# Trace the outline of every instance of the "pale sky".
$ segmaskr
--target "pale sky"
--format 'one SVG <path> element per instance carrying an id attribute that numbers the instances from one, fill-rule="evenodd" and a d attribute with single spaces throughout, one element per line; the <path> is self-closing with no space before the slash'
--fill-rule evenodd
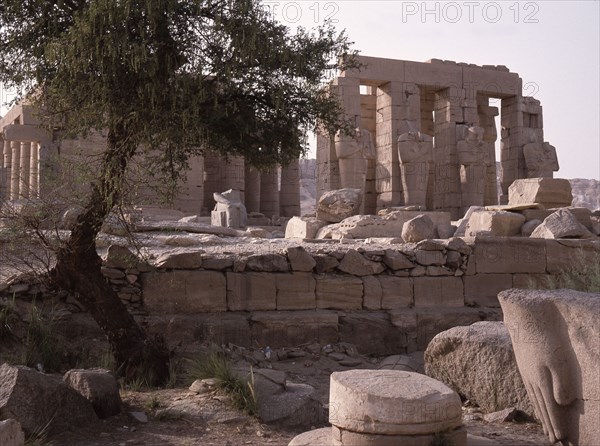
<path id="1" fill-rule="evenodd" d="M 363 55 L 419 61 L 424 61 L 433 58 L 478 64 L 505 65 L 523 79 L 524 95 L 532 96 L 541 101 L 543 107 L 545 140 L 556 146 L 560 167 L 555 177 L 600 179 L 600 4 L 597 0 L 583 1 L 379 1 L 356 0 L 318 1 L 313 0 L 297 1 L 264 1 L 277 19 L 294 29 L 299 25 L 310 28 L 322 23 L 327 18 L 334 20 L 338 30 L 344 29 Z M 1 103 L 11 98 L 10 92 L 0 90 Z"/>
<path id="2" fill-rule="evenodd" d="M 301 26 L 310 27 L 322 22 L 328 14 L 336 22 L 338 29 L 344 29 L 363 55 L 425 62 L 432 58 L 478 64 L 503 65 L 522 76 L 525 96 L 532 96 L 541 101 L 543 107 L 545 140 L 556 146 L 560 167 L 554 177 L 600 179 L 600 75 L 599 71 L 600 49 L 600 1 L 463 1 L 450 2 L 340 0 L 336 1 L 275 1 L 267 2 L 278 19 L 292 27 Z"/>

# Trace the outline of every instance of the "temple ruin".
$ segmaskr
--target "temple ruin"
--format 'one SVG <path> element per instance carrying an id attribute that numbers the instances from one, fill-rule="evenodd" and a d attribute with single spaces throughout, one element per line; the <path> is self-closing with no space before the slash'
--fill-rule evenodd
<path id="1" fill-rule="evenodd" d="M 231 157 L 228 161 L 216 154 L 206 153 L 205 156 L 192 157 L 189 161 L 189 169 L 172 207 L 185 213 L 208 215 L 215 205 L 213 194 L 230 189 L 239 191 L 248 213 L 258 212 L 269 218 L 276 216 L 290 217 L 300 215 L 299 168 L 297 160 L 286 166 L 264 171 L 259 171 L 247 165 L 242 157 Z M 105 149 L 105 139 L 100 135 L 91 135 L 84 139 L 62 139 L 57 132 L 51 133 L 41 128 L 30 105 L 20 104 L 13 107 L 0 121 L 0 146 L 2 153 L 0 168 L 0 200 L 24 200 L 48 197 L 52 195 L 48 180 L 67 158 L 92 157 Z"/>
<path id="2" fill-rule="evenodd" d="M 459 218 L 471 206 L 506 204 L 508 200 L 508 188 L 515 179 L 552 176 L 558 165 L 554 147 L 544 141 L 542 110 L 539 100 L 522 95 L 522 79 L 504 66 L 477 65 L 432 59 L 424 63 L 362 56 L 358 60 L 365 65 L 358 70 L 345 71 L 332 81 L 329 90 L 339 95 L 347 117 L 355 121 L 356 135 L 317 135 L 318 197 L 326 191 L 349 187 L 365 190 L 362 213 L 371 214 L 384 208 L 407 205 L 419 206 L 423 209 L 450 212 L 453 219 Z M 495 143 L 499 134 L 501 139 L 500 160 L 496 159 Z M 496 179 L 499 172 L 502 194 L 498 196 Z M 501 130 L 496 128 L 495 118 L 500 113 Z M 500 100 L 500 107 L 490 105 L 490 99 Z M 501 166 L 501 172 L 496 171 L 497 160 Z"/>

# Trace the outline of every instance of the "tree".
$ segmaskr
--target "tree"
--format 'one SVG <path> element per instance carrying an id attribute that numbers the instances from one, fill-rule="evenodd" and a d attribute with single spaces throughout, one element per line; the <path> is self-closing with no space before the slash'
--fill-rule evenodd
<path id="1" fill-rule="evenodd" d="M 328 23 L 312 32 L 301 30 L 295 35 L 276 21 L 254 0 L 5 0 L 0 5 L 0 80 L 8 87 L 18 87 L 35 105 L 46 125 L 74 138 L 95 130 L 107 132 L 107 143 L 98 175 L 92 182 L 84 208 L 65 243 L 56 254 L 57 262 L 51 277 L 59 287 L 74 292 L 106 334 L 117 361 L 130 377 L 152 369 L 154 385 L 165 381 L 168 376 L 168 352 L 164 343 L 146 336 L 102 276 L 95 241 L 104 220 L 121 199 L 128 165 L 136 154 L 150 152 L 175 179 L 191 156 L 211 149 L 227 155 L 243 155 L 248 162 L 259 167 L 288 162 L 306 150 L 305 133 L 319 122 L 330 132 L 349 129 L 350 123 L 341 116 L 339 102 L 322 91 L 322 82 L 328 71 L 356 66 L 348 40 Z"/>

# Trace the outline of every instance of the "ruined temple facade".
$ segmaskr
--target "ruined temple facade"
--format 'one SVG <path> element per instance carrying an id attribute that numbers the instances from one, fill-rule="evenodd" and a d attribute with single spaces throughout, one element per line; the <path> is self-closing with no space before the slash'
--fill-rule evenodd
<path id="1" fill-rule="evenodd" d="M 550 177 L 558 168 L 554 147 L 544 142 L 542 108 L 538 99 L 522 96 L 522 79 L 504 66 L 483 66 L 433 59 L 423 63 L 361 56 L 359 60 L 364 66 L 359 70 L 346 71 L 332 81 L 329 88 L 332 93 L 339 95 L 347 117 L 354 120 L 358 136 L 336 135 L 317 134 L 317 161 L 318 167 L 317 194 L 343 187 L 364 188 L 363 213 L 374 213 L 383 208 L 407 205 L 420 205 L 422 209 L 448 211 L 454 219 L 459 218 L 470 205 L 506 204 L 508 197 L 508 188 L 515 179 L 535 177 Z M 500 160 L 496 159 L 495 142 L 499 137 L 501 142 Z M 496 128 L 495 119 L 500 114 L 501 129 Z M 497 192 L 497 173 L 500 178 L 501 194 Z M 496 172 L 496 161 L 500 162 L 502 172 Z M 369 135 L 370 141 L 365 143 L 365 134 Z"/>
<path id="2" fill-rule="evenodd" d="M 69 160 L 92 160 L 106 148 L 105 137 L 94 133 L 82 140 L 61 139 L 56 133 L 52 134 L 41 128 L 30 106 L 21 104 L 13 107 L 0 121 L 0 200 L 32 200 L 52 197 L 52 178 L 57 178 L 60 170 L 68 170 Z M 289 217 L 300 215 L 299 164 L 297 160 L 286 166 L 260 172 L 247 165 L 242 157 L 232 157 L 228 161 L 215 154 L 207 154 L 189 159 L 189 169 L 172 204 L 173 208 L 188 214 L 208 215 L 215 205 L 213 193 L 233 189 L 239 190 L 248 212 L 259 212 L 268 217 L 278 216 Z M 144 204 L 153 203 L 151 193 L 145 189 L 143 200 Z"/>

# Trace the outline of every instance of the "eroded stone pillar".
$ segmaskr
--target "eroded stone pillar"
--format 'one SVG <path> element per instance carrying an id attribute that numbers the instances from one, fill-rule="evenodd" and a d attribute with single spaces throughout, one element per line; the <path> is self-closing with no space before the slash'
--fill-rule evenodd
<path id="1" fill-rule="evenodd" d="M 280 206 L 280 216 L 287 217 L 300 216 L 300 177 L 299 160 L 297 159 L 281 169 L 281 175 Z"/>
<path id="2" fill-rule="evenodd" d="M 10 200 L 16 200 L 20 198 L 19 194 L 20 184 L 20 164 L 21 158 L 20 154 L 21 150 L 21 145 L 19 142 L 11 141 L 10 145 L 11 151 L 11 165 L 10 188 Z"/>
<path id="3" fill-rule="evenodd" d="M 260 172 L 252 166 L 246 165 L 245 168 L 245 205 L 248 213 L 255 212 L 260 212 L 260 202 L 261 180 Z"/>
<path id="4" fill-rule="evenodd" d="M 24 199 L 30 198 L 29 197 L 30 165 L 31 161 L 31 142 L 21 142 L 20 159 L 20 168 L 19 179 L 20 183 L 19 198 Z"/>
<path id="5" fill-rule="evenodd" d="M 260 199 L 260 212 L 264 214 L 265 216 L 270 218 L 279 215 L 279 180 L 278 170 L 277 168 L 261 172 Z"/>
<path id="6" fill-rule="evenodd" d="M 227 161 L 223 160 L 221 166 L 221 174 L 220 185 L 222 192 L 230 189 L 240 191 L 241 200 L 244 204 L 244 197 L 245 183 L 244 179 L 245 173 L 245 162 L 243 156 L 230 157 Z"/>
<path id="7" fill-rule="evenodd" d="M 30 164 L 29 187 L 29 197 L 34 199 L 39 198 L 39 149 L 40 145 L 36 142 L 31 142 Z"/>
<path id="8" fill-rule="evenodd" d="M 508 189 L 514 180 L 526 177 L 526 168 L 522 147 L 529 142 L 524 130 L 523 119 L 523 108 L 524 110 L 523 98 L 519 96 L 513 96 L 508 98 L 502 99 L 501 106 L 501 153 L 500 160 L 502 169 L 501 176 L 501 182 L 502 194 L 500 198 L 500 204 L 508 204 Z"/>

